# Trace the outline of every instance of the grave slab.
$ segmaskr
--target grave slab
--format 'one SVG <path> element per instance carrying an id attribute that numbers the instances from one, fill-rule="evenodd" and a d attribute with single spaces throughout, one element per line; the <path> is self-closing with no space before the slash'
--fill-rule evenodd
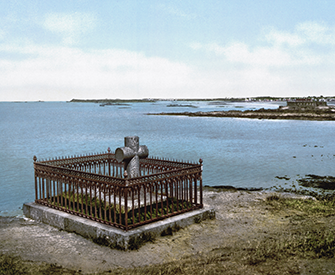
<path id="1" fill-rule="evenodd" d="M 136 244 L 141 243 L 159 236 L 164 232 L 170 232 L 190 225 L 194 223 L 198 223 L 206 219 L 215 219 L 215 213 L 214 209 L 206 208 L 191 211 L 158 221 L 126 231 L 116 228 L 112 226 L 103 224 L 81 217 L 47 207 L 33 202 L 34 203 L 25 203 L 23 206 L 23 212 L 26 217 L 45 223 L 65 231 L 78 234 L 99 244 L 108 246 L 112 248 L 116 248 L 128 250 L 136 248 Z"/>

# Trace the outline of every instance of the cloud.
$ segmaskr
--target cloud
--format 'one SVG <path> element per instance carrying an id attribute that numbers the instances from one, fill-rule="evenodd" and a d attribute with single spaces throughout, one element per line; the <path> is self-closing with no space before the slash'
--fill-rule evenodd
<path id="1" fill-rule="evenodd" d="M 272 29 L 262 33 L 258 46 L 253 46 L 237 41 L 228 44 L 210 43 L 194 43 L 190 45 L 194 52 L 198 66 L 170 60 L 160 57 L 149 57 L 142 53 L 133 51 L 112 49 L 82 50 L 72 45 L 54 46 L 42 46 L 26 42 L 16 44 L 0 43 L 0 100 L 69 100 L 73 98 L 208 98 L 229 97 L 247 97 L 263 95 L 281 96 L 334 95 L 335 51 L 332 46 L 332 27 L 314 23 L 301 23 L 291 32 Z M 54 26 L 54 32 L 65 34 L 80 30 L 83 25 L 73 24 L 69 32 L 66 26 L 60 25 Z M 327 37 L 326 42 L 319 39 Z"/>
<path id="2" fill-rule="evenodd" d="M 280 31 L 273 28 L 269 30 L 265 36 L 265 40 L 275 45 L 280 46 L 286 45 L 291 47 L 295 47 L 304 46 L 309 44 L 324 45 L 335 45 L 335 27 L 330 27 L 322 23 L 314 22 L 304 22 L 297 25 L 295 29 L 292 33 Z"/>
<path id="3" fill-rule="evenodd" d="M 76 13 L 50 13 L 46 15 L 43 23 L 43 27 L 48 30 L 61 36 L 64 44 L 68 45 L 72 45 L 76 43 L 78 39 L 82 34 L 86 33 L 94 28 L 96 23 L 96 18 L 92 14 L 75 12 Z"/>
<path id="4" fill-rule="evenodd" d="M 208 44 L 194 43 L 189 46 L 197 53 L 205 52 L 207 56 L 216 56 L 215 70 L 222 74 L 222 78 L 229 82 L 228 88 L 237 91 L 242 94 L 247 91 L 254 96 L 258 89 L 259 94 L 268 94 L 282 96 L 330 94 L 334 95 L 335 80 L 332 76 L 335 69 L 335 49 L 332 47 L 335 42 L 335 34 L 334 27 L 315 22 L 306 22 L 298 24 L 292 32 L 288 32 L 277 30 L 273 28 L 263 32 L 260 38 L 260 43 L 256 46 L 251 46 L 245 43 L 239 42 L 232 42 L 225 45 L 221 45 L 217 43 L 206 43 Z"/>
<path id="5" fill-rule="evenodd" d="M 293 33 L 280 31 L 272 28 L 262 34 L 264 35 L 259 39 L 264 42 L 262 46 L 256 46 L 252 47 L 245 43 L 239 42 L 234 42 L 224 45 L 220 45 L 216 43 L 210 43 L 206 44 L 194 43 L 189 46 L 196 51 L 205 51 L 208 53 L 212 53 L 231 63 L 238 63 L 251 66 L 270 66 L 285 67 L 300 66 L 304 65 L 311 66 L 325 64 L 333 64 L 335 51 L 333 49 L 329 51 L 323 46 L 332 46 L 335 42 L 335 28 L 330 27 L 314 22 L 306 22 L 297 25 Z"/>
<path id="6" fill-rule="evenodd" d="M 306 42 L 311 42 L 322 45 L 334 45 L 335 43 L 335 27 L 329 27 L 324 24 L 322 24 L 315 22 L 305 22 L 300 24 L 296 27 L 297 31 L 297 32 L 301 33 L 302 36 L 305 36 Z"/>
<path id="7" fill-rule="evenodd" d="M 9 96 L 15 100 L 35 100 L 39 99 L 52 100 L 67 100 L 73 97 L 90 98 L 131 98 L 154 97 L 160 96 L 167 97 L 180 95 L 180 87 L 188 88 L 191 71 L 189 67 L 184 64 L 157 57 L 147 57 L 143 54 L 124 50 L 97 50 L 85 51 L 71 47 L 43 47 L 32 45 L 23 47 L 13 45 L 6 47 L 0 47 L 0 52 L 9 52 L 27 56 L 23 60 L 0 60 L 0 90 L 12 92 L 7 95 L 2 95 L 2 100 L 9 100 Z M 36 91 L 40 91 L 38 97 L 36 98 Z"/>
<path id="8" fill-rule="evenodd" d="M 265 36 L 265 40 L 275 45 L 285 45 L 285 44 L 289 46 L 299 46 L 305 43 L 306 41 L 306 39 L 297 34 L 292 34 L 287 32 L 283 32 L 273 29 L 272 28 Z"/>

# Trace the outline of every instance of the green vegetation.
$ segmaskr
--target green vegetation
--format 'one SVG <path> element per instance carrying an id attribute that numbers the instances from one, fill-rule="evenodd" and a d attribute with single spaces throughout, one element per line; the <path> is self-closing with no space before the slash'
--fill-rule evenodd
<path id="1" fill-rule="evenodd" d="M 40 264 L 23 261 L 18 257 L 11 256 L 5 255 L 0 255 L 0 275 L 58 275 L 70 275 L 83 274 L 79 271 L 76 271 L 67 269 L 60 266 L 56 264 Z"/>
<path id="2" fill-rule="evenodd" d="M 335 229 L 323 227 L 315 223 L 316 219 L 335 215 L 335 209 L 334 198 L 327 197 L 322 200 L 306 199 L 290 199 L 284 198 L 279 194 L 268 196 L 264 204 L 275 214 L 279 214 L 284 212 L 293 220 L 301 222 L 293 229 L 288 229 L 278 234 L 267 236 L 254 240 L 250 244 L 242 243 L 235 248 L 227 247 L 220 247 L 214 249 L 209 253 L 186 257 L 178 261 L 157 265 L 128 269 L 113 270 L 112 274 L 224 274 L 247 274 L 244 270 L 256 270 L 254 274 L 278 274 L 273 271 L 274 267 L 282 263 L 281 269 L 287 269 L 287 273 L 292 274 L 299 274 L 297 266 L 292 265 L 286 266 L 286 264 L 292 257 L 296 261 L 299 259 L 331 259 L 335 257 Z"/>
<path id="3" fill-rule="evenodd" d="M 266 238 L 258 242 L 247 258 L 248 264 L 253 265 L 257 265 L 270 259 L 281 260 L 289 257 L 308 258 L 335 258 L 335 230 L 332 228 L 327 228 L 317 225 L 318 218 L 333 216 L 335 215 L 335 201 L 334 197 L 326 197 L 322 200 L 308 199 L 294 199 L 284 198 L 280 195 L 276 195 L 267 196 L 266 205 L 271 206 L 270 210 L 276 212 L 281 211 L 285 211 L 292 221 L 305 223 L 303 227 L 297 227 L 296 230 L 289 232 L 284 232 L 276 238 Z"/>
<path id="4" fill-rule="evenodd" d="M 26 274 L 26 268 L 24 264 L 16 257 L 12 257 L 5 255 L 0 255 L 0 274 L 3 275 L 9 275 L 14 274 L 12 275 L 21 274 Z"/>
<path id="5" fill-rule="evenodd" d="M 272 195 L 267 198 L 267 204 L 273 207 L 271 209 L 276 211 L 283 210 L 294 210 L 296 214 L 307 217 L 322 216 L 326 216 L 335 215 L 335 195 L 327 195 L 323 196 L 323 197 L 319 195 L 319 201 L 313 197 L 310 199 L 295 199 L 283 198 L 279 195 Z"/>
<path id="6" fill-rule="evenodd" d="M 99 199 L 99 198 L 83 194 L 76 194 L 71 191 L 55 197 L 50 198 L 48 202 L 53 205 L 64 208 L 81 213 L 81 214 L 90 216 L 114 223 L 125 225 L 125 220 L 126 218 L 124 206 L 114 205 Z M 128 220 L 127 218 L 128 225 L 131 225 L 157 218 L 185 209 L 192 207 L 192 203 L 187 201 L 178 200 L 175 198 L 168 198 L 167 200 L 138 208 L 128 210 L 127 214 Z"/>
<path id="7" fill-rule="evenodd" d="M 319 195 L 318 198 L 300 199 L 288 198 L 280 193 L 276 193 L 267 196 L 265 200 L 257 203 L 258 211 L 264 211 L 268 213 L 266 217 L 282 222 L 282 226 L 277 222 L 278 228 L 265 234 L 256 234 L 250 241 L 242 240 L 237 243 L 229 243 L 230 246 L 223 246 L 215 247 L 211 251 L 197 254 L 166 263 L 126 269 L 122 268 L 111 270 L 100 274 L 195 274 L 287 274 L 301 274 L 298 263 L 315 263 L 319 260 L 332 262 L 335 256 L 335 229 L 333 228 L 335 212 L 335 196 L 327 195 L 323 196 Z M 2 256 L 0 260 L 0 274 L 80 274 L 80 272 L 67 270 L 59 266 L 36 263 L 26 262 L 14 257 Z M 129 241 L 130 249 L 138 249 L 146 242 L 155 240 L 153 234 L 147 233 Z M 162 235 L 167 238 L 180 228 L 177 226 L 166 229 Z M 109 240 L 98 239 L 94 242 L 104 246 Z M 312 274 L 318 274 L 323 267 Z M 261 228 L 256 225 L 257 231 Z M 109 246 L 116 249 L 115 245 Z M 226 238 L 223 233 L 222 238 Z"/>
<path id="8" fill-rule="evenodd" d="M 270 238 L 259 241 L 255 248 L 251 249 L 250 254 L 246 258 L 248 264 L 255 265 L 265 262 L 270 259 L 279 260 L 285 259 L 285 258 L 297 256 L 301 258 L 333 258 L 335 255 L 335 233 L 323 230 L 313 230 L 311 231 L 303 232 L 298 232 L 294 234 L 290 234 L 285 236 L 283 235 L 276 239 Z"/>

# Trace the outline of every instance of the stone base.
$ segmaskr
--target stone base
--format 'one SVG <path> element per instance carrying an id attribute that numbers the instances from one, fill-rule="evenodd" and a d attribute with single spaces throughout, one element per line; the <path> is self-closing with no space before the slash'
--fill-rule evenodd
<path id="1" fill-rule="evenodd" d="M 105 245 L 113 248 L 126 249 L 136 249 L 145 242 L 152 240 L 158 236 L 166 234 L 170 234 L 174 231 L 192 224 L 201 222 L 202 220 L 215 218 L 215 211 L 212 209 L 208 209 L 204 208 L 181 214 L 159 221 L 148 224 L 126 231 L 107 225 L 99 223 L 94 221 L 57 210 L 35 203 L 25 203 L 23 206 L 23 212 L 26 217 L 48 224 L 55 227 L 69 232 L 73 232 L 91 240 L 101 245 Z"/>

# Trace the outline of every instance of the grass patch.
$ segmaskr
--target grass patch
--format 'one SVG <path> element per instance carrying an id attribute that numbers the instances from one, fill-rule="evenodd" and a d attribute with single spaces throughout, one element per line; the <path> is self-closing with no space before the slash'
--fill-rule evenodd
<path id="1" fill-rule="evenodd" d="M 81 274 L 81 271 L 70 270 L 62 267 L 62 266 L 55 264 L 48 264 L 35 262 L 31 262 L 23 261 L 21 258 L 7 255 L 0 254 L 0 275 L 51 275 L 49 274 L 58 275 L 64 275 L 62 274 L 72 275 Z"/>
<path id="2" fill-rule="evenodd" d="M 1 255 L 0 258 L 0 274 L 3 275 L 14 275 L 19 274 L 17 275 L 23 274 L 27 274 L 27 269 L 25 265 L 19 260 L 19 258 L 6 255 Z"/>
<path id="3" fill-rule="evenodd" d="M 247 263 L 251 265 L 257 265 L 270 259 L 273 260 L 281 260 L 292 256 L 296 256 L 300 258 L 326 258 L 330 259 L 335 257 L 335 237 L 334 232 L 325 230 L 312 230 L 314 231 L 297 232 L 296 234 L 284 235 L 280 236 L 280 238 L 273 239 L 271 238 L 260 241 L 248 256 L 247 259 Z"/>
<path id="4" fill-rule="evenodd" d="M 271 206 L 273 210 L 281 210 L 285 209 L 294 210 L 299 212 L 303 215 L 307 215 L 328 216 L 335 215 L 335 198 L 333 195 L 319 196 L 319 199 L 298 199 L 284 198 L 278 194 L 274 194 L 266 198 L 266 203 Z"/>
<path id="5" fill-rule="evenodd" d="M 48 202 L 53 205 L 78 212 L 84 215 L 101 219 L 113 223 L 125 225 L 126 223 L 126 213 L 124 206 L 114 205 L 99 199 L 99 198 L 83 194 L 76 194 L 72 192 L 68 192 L 61 195 L 49 198 Z M 167 200 L 138 208 L 134 209 L 130 209 L 127 213 L 127 224 L 131 225 L 162 217 L 169 214 L 186 209 L 189 209 L 193 207 L 192 203 L 187 201 L 178 200 L 175 198 L 168 198 Z"/>

